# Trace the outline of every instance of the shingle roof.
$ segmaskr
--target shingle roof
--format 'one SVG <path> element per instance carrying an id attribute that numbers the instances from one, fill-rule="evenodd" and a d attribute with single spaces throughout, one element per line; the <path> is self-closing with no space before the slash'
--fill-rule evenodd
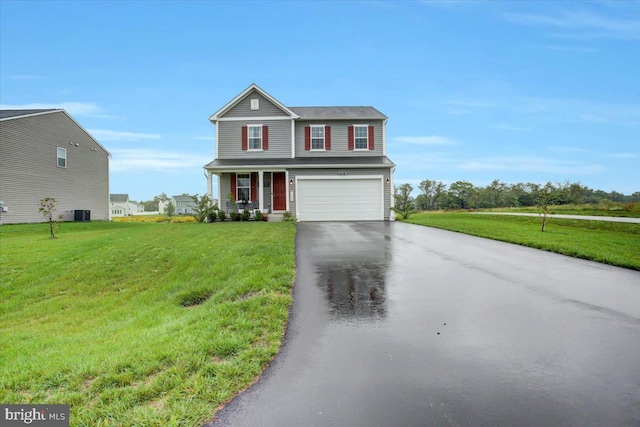
<path id="1" fill-rule="evenodd" d="M 321 158 L 311 157 L 272 159 L 219 159 L 211 162 L 204 167 L 208 169 L 212 169 L 219 168 L 223 169 L 234 168 L 252 168 L 256 167 L 267 168 L 285 167 L 294 169 L 297 168 L 319 168 L 354 167 L 359 168 L 374 167 L 393 167 L 395 164 L 385 156 L 356 156 L 352 157 L 323 157 Z"/>
<path id="2" fill-rule="evenodd" d="M 110 202 L 113 203 L 122 203 L 127 202 L 129 198 L 128 194 L 110 194 Z"/>
<path id="3" fill-rule="evenodd" d="M 29 115 L 34 114 L 47 112 L 52 111 L 56 111 L 56 109 L 23 109 L 19 110 L 0 110 L 0 119 L 10 118 Z"/>
<path id="4" fill-rule="evenodd" d="M 330 106 L 326 107 L 318 106 L 313 107 L 289 107 L 289 109 L 299 115 L 301 119 L 386 119 L 387 117 L 375 108 L 370 106 Z"/>
<path id="5" fill-rule="evenodd" d="M 173 196 L 172 198 L 177 201 L 194 202 L 193 197 L 189 195 L 175 195 L 177 196 Z"/>

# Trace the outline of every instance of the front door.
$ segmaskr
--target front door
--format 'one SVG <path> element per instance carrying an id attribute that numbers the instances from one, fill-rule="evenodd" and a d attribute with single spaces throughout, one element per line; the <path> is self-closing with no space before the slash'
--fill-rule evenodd
<path id="1" fill-rule="evenodd" d="M 273 211 L 282 211 L 286 210 L 286 180 L 284 172 L 274 172 L 273 175 Z"/>

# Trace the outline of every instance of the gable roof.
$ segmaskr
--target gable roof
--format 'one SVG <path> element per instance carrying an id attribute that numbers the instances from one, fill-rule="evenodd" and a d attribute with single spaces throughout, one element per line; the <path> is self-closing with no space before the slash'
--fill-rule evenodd
<path id="1" fill-rule="evenodd" d="M 128 201 L 130 199 L 129 198 L 128 194 L 110 194 L 110 202 L 113 203 L 123 203 Z"/>
<path id="2" fill-rule="evenodd" d="M 0 120 L 15 118 L 26 116 L 30 116 L 49 112 L 58 111 L 63 111 L 59 109 L 18 109 L 16 110 L 0 110 Z"/>
<path id="3" fill-rule="evenodd" d="M 21 110 L 0 110 L 0 121 L 4 121 L 29 117 L 53 113 L 61 113 L 65 115 L 89 137 L 99 147 L 106 153 L 108 157 L 111 157 L 111 153 L 103 146 L 83 127 L 68 113 L 63 109 L 25 109 Z"/>
<path id="4" fill-rule="evenodd" d="M 234 98 L 214 114 L 210 116 L 209 120 L 214 123 L 223 115 L 240 102 L 254 90 L 268 100 L 285 113 L 293 118 L 298 118 L 297 114 L 292 111 L 283 104 L 274 98 L 254 83 Z"/>
<path id="5" fill-rule="evenodd" d="M 291 110 L 298 114 L 301 119 L 383 119 L 387 119 L 387 117 L 375 108 L 370 106 L 328 106 L 326 107 L 320 106 L 314 107 L 290 107 Z"/>
<path id="6" fill-rule="evenodd" d="M 192 196 L 188 195 L 177 195 L 172 197 L 175 201 L 192 202 L 194 202 L 195 203 Z"/>

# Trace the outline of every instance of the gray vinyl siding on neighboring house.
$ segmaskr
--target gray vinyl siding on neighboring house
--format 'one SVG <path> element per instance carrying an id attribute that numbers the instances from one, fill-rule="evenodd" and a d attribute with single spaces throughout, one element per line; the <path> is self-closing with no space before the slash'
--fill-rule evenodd
<path id="1" fill-rule="evenodd" d="M 218 129 L 218 159 L 265 158 L 291 158 L 291 120 L 262 120 L 260 121 L 221 121 L 217 123 Z M 250 124 L 258 124 L 268 126 L 268 150 L 264 151 L 242 151 L 242 127 Z"/>
<path id="2" fill-rule="evenodd" d="M 390 184 L 385 183 L 387 178 L 391 179 L 390 170 L 389 168 L 365 168 L 361 169 L 289 169 L 289 179 L 293 179 L 295 183 L 296 176 L 338 176 L 338 172 L 342 173 L 346 172 L 347 176 L 354 177 L 352 176 L 382 175 L 382 180 L 384 200 L 384 219 L 389 221 L 390 206 L 390 202 L 392 195 Z M 292 212 L 296 212 L 296 206 L 297 194 L 294 192 L 294 201 L 289 200 L 289 210 Z"/>
<path id="3" fill-rule="evenodd" d="M 63 214 L 65 220 L 74 220 L 74 210 L 91 210 L 91 220 L 109 220 L 109 164 L 108 153 L 99 145 L 81 128 L 62 111 L 28 117 L 21 117 L 0 121 L 0 198 L 8 208 L 9 212 L 2 214 L 2 223 L 26 223 L 43 221 L 38 212 L 39 200 L 50 197 L 57 199 L 56 215 Z M 66 168 L 57 167 L 57 147 L 66 148 Z"/>
<path id="4" fill-rule="evenodd" d="M 295 124 L 295 143 L 296 157 L 333 157 L 356 156 L 383 156 L 383 122 L 380 120 L 359 120 L 355 119 L 348 121 L 317 121 L 297 120 Z M 331 150 L 325 151 L 305 151 L 305 127 L 319 124 L 325 125 L 331 127 Z M 364 124 L 374 126 L 374 150 L 370 151 L 364 150 L 348 150 L 348 127 L 355 124 Z"/>
<path id="5" fill-rule="evenodd" d="M 260 117 L 283 116 L 289 116 L 285 112 L 254 90 L 242 100 L 221 116 L 222 117 Z M 251 99 L 259 99 L 259 110 L 251 110 Z"/>

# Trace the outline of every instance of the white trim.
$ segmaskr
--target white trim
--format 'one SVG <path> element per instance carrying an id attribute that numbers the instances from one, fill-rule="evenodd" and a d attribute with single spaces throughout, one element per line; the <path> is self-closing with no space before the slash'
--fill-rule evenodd
<path id="1" fill-rule="evenodd" d="M 342 164 L 338 165 L 334 164 L 297 165 L 286 165 L 275 164 L 271 165 L 247 165 L 225 166 L 219 166 L 207 168 L 207 170 L 251 170 L 255 170 L 259 167 L 266 171 L 273 171 L 277 172 L 284 171 L 289 169 L 293 170 L 302 169 L 333 169 L 356 168 L 356 169 L 369 168 L 375 169 L 380 168 L 386 169 L 395 167 L 395 164 L 382 165 L 378 164 Z"/>
<path id="2" fill-rule="evenodd" d="M 247 151 L 257 152 L 260 151 L 264 151 L 263 148 L 263 128 L 264 124 L 257 124 L 251 123 L 253 124 L 247 124 Z M 250 134 L 250 129 L 252 128 L 259 128 L 260 130 L 260 141 L 259 148 L 251 148 L 251 140 L 252 138 Z"/>
<path id="3" fill-rule="evenodd" d="M 212 123 L 215 127 L 215 159 L 218 159 L 219 155 L 219 126 L 213 123 Z"/>
<path id="4" fill-rule="evenodd" d="M 262 121 L 285 120 L 291 120 L 291 117 L 283 116 L 256 116 L 252 117 L 237 117 L 221 118 L 216 121 L 224 122 L 229 121 L 229 122 L 234 121 L 245 121 L 258 120 Z"/>
<path id="5" fill-rule="evenodd" d="M 388 120 L 389 119 L 385 119 L 382 123 L 382 148 L 383 148 L 382 152 L 383 156 L 386 156 L 386 124 Z"/>
<path id="6" fill-rule="evenodd" d="M 257 189 L 258 194 L 259 198 L 259 208 L 260 212 L 263 212 L 264 206 L 264 171 L 262 170 L 258 170 L 258 185 L 259 189 Z"/>
<path id="7" fill-rule="evenodd" d="M 352 151 L 371 151 L 369 148 L 369 128 L 370 124 L 352 124 L 352 125 L 354 129 L 354 150 Z M 357 141 L 356 132 L 356 128 L 361 128 L 363 127 L 367 128 L 366 129 L 366 148 L 357 148 L 356 139 Z"/>
<path id="8" fill-rule="evenodd" d="M 310 150 L 308 151 L 322 152 L 327 151 L 326 148 L 326 125 L 322 124 L 309 124 L 310 132 Z M 314 126 L 316 128 L 322 128 L 322 129 L 323 137 L 322 135 L 323 148 L 314 149 L 313 146 L 313 130 Z M 319 139 L 321 138 L 317 138 L 315 139 Z"/>
<path id="9" fill-rule="evenodd" d="M 292 118 L 291 120 L 291 158 L 295 158 L 295 151 L 296 153 L 295 144 L 295 122 Z"/>
<path id="10" fill-rule="evenodd" d="M 293 191 L 290 189 L 289 180 L 289 171 L 285 169 L 285 184 L 286 192 L 285 190 L 286 198 L 286 210 L 284 211 L 289 211 L 290 213 L 290 191 Z M 292 190 L 295 191 L 295 190 L 296 189 Z"/>
<path id="11" fill-rule="evenodd" d="M 53 110 L 46 111 L 42 111 L 33 113 L 17 115 L 12 116 L 3 118 L 0 118 L 0 121 L 6 121 L 16 119 L 32 117 L 36 116 L 41 115 L 59 112 L 64 112 L 64 110 L 62 109 L 51 109 Z"/>
<path id="12" fill-rule="evenodd" d="M 60 147 L 56 147 L 56 166 L 59 168 L 67 168 L 68 163 L 67 150 L 66 148 Z M 59 163 L 59 159 L 62 159 L 60 158 L 64 159 L 64 166 L 60 166 Z M 58 150 L 63 150 L 64 156 L 60 156 Z"/>
<path id="13" fill-rule="evenodd" d="M 254 83 L 226 104 L 222 108 L 212 115 L 210 116 L 209 120 L 213 122 L 220 120 L 219 116 L 223 115 L 245 98 L 253 89 L 277 107 L 284 112 L 290 116 L 287 118 L 292 118 L 296 119 L 300 117 L 285 106 L 263 90 Z"/>

